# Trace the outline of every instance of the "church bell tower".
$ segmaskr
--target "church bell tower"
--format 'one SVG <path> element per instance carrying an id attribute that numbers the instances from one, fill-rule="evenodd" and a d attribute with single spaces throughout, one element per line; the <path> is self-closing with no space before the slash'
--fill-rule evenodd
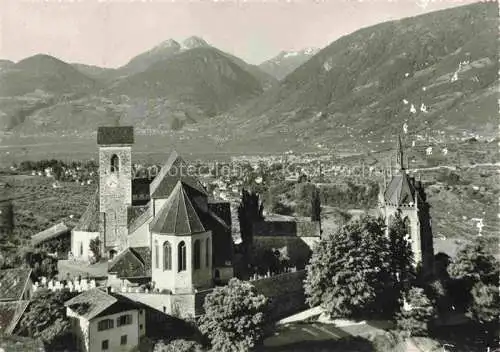
<path id="1" fill-rule="evenodd" d="M 128 228 L 127 223 L 127 211 L 132 202 L 131 188 L 132 170 L 131 150 L 134 142 L 134 136 L 133 127 L 129 126 L 122 126 L 118 127 L 98 127 L 97 142 L 99 149 L 99 184 L 100 238 L 103 249 L 103 255 L 110 257 L 127 247 Z"/>

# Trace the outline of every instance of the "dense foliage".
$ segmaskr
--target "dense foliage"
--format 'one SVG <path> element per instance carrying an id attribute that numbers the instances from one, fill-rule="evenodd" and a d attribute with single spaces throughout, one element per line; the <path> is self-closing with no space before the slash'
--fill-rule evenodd
<path id="1" fill-rule="evenodd" d="M 163 341 L 158 342 L 154 345 L 153 352 L 199 352 L 203 351 L 202 346 L 194 341 L 185 340 L 181 339 L 177 339 L 166 343 Z"/>
<path id="2" fill-rule="evenodd" d="M 415 287 L 410 289 L 405 298 L 406 299 L 406 303 L 401 311 L 397 314 L 396 319 L 398 329 L 402 330 L 410 336 L 426 336 L 428 333 L 430 323 L 435 316 L 435 309 L 430 299 L 426 295 L 423 289 Z"/>
<path id="3" fill-rule="evenodd" d="M 500 324 L 499 318 L 500 314 L 500 301 L 498 288 L 499 284 L 499 263 L 492 255 L 488 253 L 485 247 L 485 243 L 481 241 L 477 241 L 467 245 L 458 252 L 456 258 L 453 260 L 448 269 L 451 277 L 454 281 L 455 286 L 459 288 L 456 294 L 460 295 L 464 304 L 466 310 L 466 314 L 476 325 L 481 326 L 485 334 L 484 338 L 489 346 L 493 346 L 499 330 Z"/>
<path id="4" fill-rule="evenodd" d="M 93 239 L 92 238 L 89 244 L 90 251 L 92 252 L 95 261 L 98 262 L 101 260 L 101 240 L 98 238 L 100 237 L 97 237 Z"/>
<path id="5" fill-rule="evenodd" d="M 258 193 L 251 192 L 244 189 L 242 191 L 242 196 L 240 204 L 238 208 L 238 217 L 240 225 L 240 229 L 243 247 L 246 255 L 248 255 L 250 248 L 252 244 L 253 229 L 253 223 L 260 221 L 264 219 L 263 212 L 264 207 L 261 201 Z"/>
<path id="6" fill-rule="evenodd" d="M 206 297 L 204 306 L 205 310 L 205 314 L 201 316 L 199 323 L 200 331 L 206 335 L 211 341 L 212 349 L 219 352 L 246 351 L 262 343 L 268 322 L 268 318 L 267 314 L 268 304 L 267 299 L 262 295 L 257 293 L 253 285 L 248 282 L 243 282 L 235 278 L 229 280 L 228 286 L 218 287 Z"/>
<path id="7" fill-rule="evenodd" d="M 20 334 L 23 335 L 41 339 L 48 350 L 53 351 L 63 350 L 69 348 L 71 351 L 71 325 L 69 319 L 66 315 L 66 309 L 63 303 L 76 294 L 71 293 L 67 290 L 63 290 L 54 292 L 46 289 L 40 289 L 34 293 L 33 297 L 27 309 L 20 320 L 19 326 Z"/>
<path id="8" fill-rule="evenodd" d="M 384 222 L 380 219 L 367 217 L 360 220 L 349 223 L 340 228 L 334 235 L 324 236 L 315 248 L 310 263 L 307 267 L 307 277 L 305 283 L 305 290 L 307 297 L 307 302 L 312 306 L 321 305 L 332 318 L 366 318 L 376 316 L 382 313 L 386 307 L 395 305 L 391 301 L 393 283 L 391 279 L 390 254 L 389 244 L 384 234 Z M 386 296 L 389 291 L 391 296 Z"/>

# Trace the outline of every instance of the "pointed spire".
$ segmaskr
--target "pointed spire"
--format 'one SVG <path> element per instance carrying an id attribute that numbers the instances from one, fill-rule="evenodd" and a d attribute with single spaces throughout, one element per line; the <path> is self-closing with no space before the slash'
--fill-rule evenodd
<path id="1" fill-rule="evenodd" d="M 398 137 L 397 154 L 397 163 L 399 166 L 400 170 L 405 170 L 404 163 L 404 157 L 403 146 L 400 134 Z"/>

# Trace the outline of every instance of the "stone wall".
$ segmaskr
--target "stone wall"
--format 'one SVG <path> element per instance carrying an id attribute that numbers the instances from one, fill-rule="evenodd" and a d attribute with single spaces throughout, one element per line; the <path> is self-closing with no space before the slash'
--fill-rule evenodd
<path id="1" fill-rule="evenodd" d="M 306 276 L 305 270 L 302 270 L 294 272 L 281 274 L 267 278 L 252 281 L 252 284 L 256 287 L 257 291 L 267 297 L 270 302 L 270 315 L 273 320 L 278 320 L 290 315 L 300 312 L 302 310 L 307 308 L 305 301 L 305 294 L 303 286 L 303 282 Z"/>
<path id="2" fill-rule="evenodd" d="M 319 237 L 319 222 L 313 221 L 276 220 L 269 221 L 263 221 L 253 224 L 253 233 L 254 237 L 261 236 L 272 236 L 276 237 L 281 236 L 314 237 Z"/>
<path id="3" fill-rule="evenodd" d="M 294 266 L 300 269 L 304 268 L 310 257 L 311 253 L 311 249 L 309 244 L 303 238 L 294 236 L 258 236 L 253 238 L 253 252 L 255 257 L 260 258 L 262 257 L 264 251 L 269 250 L 286 248 L 285 251 L 289 258 L 289 262 L 290 266 Z"/>

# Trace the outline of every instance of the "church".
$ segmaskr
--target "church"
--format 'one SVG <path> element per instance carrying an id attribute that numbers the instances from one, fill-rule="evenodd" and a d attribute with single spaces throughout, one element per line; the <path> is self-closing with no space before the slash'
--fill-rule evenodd
<path id="1" fill-rule="evenodd" d="M 89 260 L 91 254 L 89 245 L 91 240 L 98 237 L 101 244 L 101 252 L 108 261 L 108 276 L 140 284 L 149 284 L 153 291 L 174 294 L 189 294 L 213 287 L 215 283 L 228 281 L 233 275 L 232 256 L 233 250 L 230 203 L 211 198 L 188 164 L 175 152 L 172 153 L 157 175 L 150 183 L 146 197 L 134 197 L 134 178 L 132 164 L 132 147 L 134 143 L 134 131 L 132 126 L 98 127 L 97 140 L 99 156 L 99 178 L 98 189 L 71 235 L 71 251 L 76 260 Z"/>
<path id="2" fill-rule="evenodd" d="M 424 276 L 433 274 L 434 259 L 433 238 L 431 224 L 430 208 L 422 182 L 409 175 L 404 164 L 404 154 L 403 145 L 399 137 L 397 148 L 397 162 L 398 172 L 391 179 L 388 184 L 384 184 L 379 195 L 379 210 L 382 216 L 385 220 L 387 236 L 390 225 L 395 214 L 396 214 L 399 210 L 409 232 L 409 238 L 414 256 L 413 260 L 415 267 L 420 267 Z"/>

